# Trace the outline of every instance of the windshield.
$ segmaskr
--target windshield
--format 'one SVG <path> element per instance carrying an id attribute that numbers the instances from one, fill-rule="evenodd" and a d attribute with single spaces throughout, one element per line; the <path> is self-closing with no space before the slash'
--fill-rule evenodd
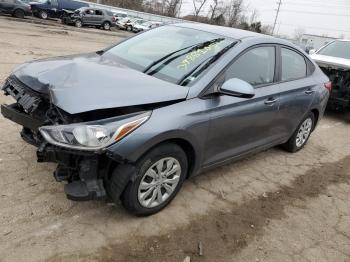
<path id="1" fill-rule="evenodd" d="M 109 49 L 103 56 L 113 59 L 127 66 L 158 78 L 173 83 L 180 83 L 183 78 L 199 66 L 209 60 L 214 56 L 218 54 L 228 46 L 236 42 L 232 39 L 206 32 L 198 30 L 173 26 L 165 26 L 157 28 L 136 36 Z M 197 79 L 191 78 L 191 82 Z M 201 75 L 196 76 L 198 79 Z"/>
<path id="2" fill-rule="evenodd" d="M 323 55 L 336 57 L 341 58 L 350 59 L 350 41 L 334 41 L 320 50 L 318 53 L 318 54 Z"/>

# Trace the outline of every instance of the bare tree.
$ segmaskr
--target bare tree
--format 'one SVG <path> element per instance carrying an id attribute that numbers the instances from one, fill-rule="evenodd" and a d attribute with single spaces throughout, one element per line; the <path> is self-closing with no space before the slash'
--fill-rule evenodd
<path id="1" fill-rule="evenodd" d="M 305 29 L 301 27 L 299 27 L 295 29 L 294 34 L 294 39 L 298 41 L 300 41 L 302 37 L 305 33 Z"/>
<path id="2" fill-rule="evenodd" d="M 198 18 L 199 14 L 204 6 L 208 0 L 192 0 L 194 8 L 194 14 L 196 18 L 197 16 Z"/>
<path id="3" fill-rule="evenodd" d="M 182 0 L 163 0 L 163 15 L 165 15 L 173 17 L 177 17 L 180 11 L 182 3 Z"/>
<path id="4" fill-rule="evenodd" d="M 230 1 L 226 9 L 227 9 L 226 15 L 227 17 L 227 26 L 232 27 L 236 26 L 239 24 L 240 20 L 242 17 L 244 9 L 243 0 L 230 0 Z"/>
<path id="5" fill-rule="evenodd" d="M 251 12 L 250 16 L 249 23 L 252 24 L 256 22 L 259 16 L 258 10 L 257 9 L 253 9 Z"/>

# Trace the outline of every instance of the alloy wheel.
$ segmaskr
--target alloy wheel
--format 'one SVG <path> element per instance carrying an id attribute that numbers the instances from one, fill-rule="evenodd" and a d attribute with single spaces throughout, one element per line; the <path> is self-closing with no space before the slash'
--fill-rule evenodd
<path id="1" fill-rule="evenodd" d="M 107 30 L 111 29 L 110 28 L 110 27 L 109 23 L 105 23 L 104 25 L 104 29 Z"/>
<path id="2" fill-rule="evenodd" d="M 158 206 L 166 201 L 174 192 L 180 180 L 181 172 L 181 166 L 178 160 L 172 157 L 167 157 L 159 160 L 155 163 L 146 171 L 141 180 L 140 184 L 138 188 L 138 200 L 142 207 L 151 208 Z"/>
<path id="3" fill-rule="evenodd" d="M 301 125 L 298 131 L 296 138 L 296 146 L 299 148 L 303 146 L 307 140 L 310 135 L 312 128 L 312 120 L 311 118 L 307 118 Z"/>

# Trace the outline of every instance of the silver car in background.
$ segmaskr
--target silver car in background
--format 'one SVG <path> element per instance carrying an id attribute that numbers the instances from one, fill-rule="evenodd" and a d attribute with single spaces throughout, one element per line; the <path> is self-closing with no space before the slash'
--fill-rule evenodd
<path id="1" fill-rule="evenodd" d="M 350 110 L 350 40 L 336 40 L 317 50 L 310 50 L 311 54 L 311 58 L 318 64 L 325 74 L 329 77 L 331 81 L 333 86 L 328 105 L 331 108 L 339 110 Z"/>

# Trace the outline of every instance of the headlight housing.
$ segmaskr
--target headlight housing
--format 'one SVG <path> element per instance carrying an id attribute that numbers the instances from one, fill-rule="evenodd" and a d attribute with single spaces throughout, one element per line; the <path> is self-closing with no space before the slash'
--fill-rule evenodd
<path id="1" fill-rule="evenodd" d="M 146 112 L 144 113 L 139 113 L 106 119 L 90 122 L 65 125 L 47 126 L 40 127 L 39 130 L 45 140 L 52 144 L 60 146 L 82 150 L 93 150 L 93 151 L 102 149 L 120 140 L 140 126 L 149 119 L 151 112 Z"/>

